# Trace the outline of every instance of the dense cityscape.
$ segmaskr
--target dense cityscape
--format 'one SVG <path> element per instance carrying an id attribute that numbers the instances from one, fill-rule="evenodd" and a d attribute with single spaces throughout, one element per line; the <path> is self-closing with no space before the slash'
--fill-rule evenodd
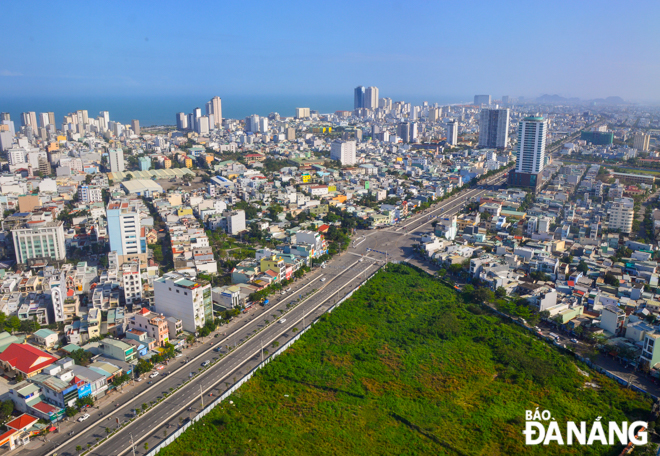
<path id="1" fill-rule="evenodd" d="M 656 456 L 660 455 L 660 237 L 660 51 L 656 20 L 660 2 L 617 2 L 426 2 L 414 6 L 398 2 L 195 2 L 51 2 L 36 0 L 4 3 L 0 21 L 6 43 L 0 63 L 0 454 L 11 456 L 240 456 L 505 455 Z"/>
<path id="2" fill-rule="evenodd" d="M 658 143 L 660 113 L 654 108 L 631 105 L 548 103 L 478 95 L 467 105 L 412 104 L 380 96 L 376 87 L 354 89 L 354 109 L 325 114 L 299 106 L 294 117 L 252 115 L 244 119 L 223 119 L 221 99 L 217 96 L 190 114 L 176 113 L 176 126 L 140 127 L 139 118 L 126 125 L 113 121 L 108 111 L 94 117 L 84 110 L 66 114 L 57 126 L 54 112 L 25 112 L 16 124 L 7 113 L 1 114 L 0 148 L 6 159 L 0 181 L 3 210 L 0 356 L 4 445 L 27 454 L 43 454 L 57 447 L 60 454 L 75 454 L 76 447 L 107 455 L 125 447 L 127 439 L 94 440 L 93 428 L 107 429 L 107 437 L 137 429 L 134 419 L 151 429 L 139 437 L 142 451 L 158 443 L 154 426 L 180 427 L 204 406 L 186 400 L 210 402 L 248 372 L 244 362 L 257 364 L 275 348 L 286 343 L 349 290 L 387 263 L 413 264 L 459 291 L 520 322 L 537 336 L 588 360 L 638 389 L 656 395 L 660 349 L 654 348 L 660 304 L 656 301 L 659 206 L 653 167 L 660 166 Z M 158 407 L 162 386 L 169 386 L 178 411 Z M 196 372 L 214 372 L 197 382 Z M 57 431 L 52 440 L 37 437 Z"/>

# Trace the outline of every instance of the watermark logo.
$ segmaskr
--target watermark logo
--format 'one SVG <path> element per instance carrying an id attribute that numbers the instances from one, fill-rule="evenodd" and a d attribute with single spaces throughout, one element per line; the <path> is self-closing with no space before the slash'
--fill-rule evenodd
<path id="1" fill-rule="evenodd" d="M 646 430 L 648 426 L 648 422 L 636 421 L 631 423 L 625 422 L 619 423 L 612 421 L 608 423 L 601 422 L 601 416 L 589 425 L 585 421 L 577 423 L 572 421 L 566 422 L 565 436 L 549 410 L 540 411 L 537 407 L 535 410 L 526 410 L 526 423 L 524 432 L 526 445 L 534 445 L 555 443 L 559 445 L 591 445 L 598 441 L 603 445 L 615 445 L 619 444 L 626 445 L 630 443 L 637 445 L 646 445 L 648 438 Z"/>

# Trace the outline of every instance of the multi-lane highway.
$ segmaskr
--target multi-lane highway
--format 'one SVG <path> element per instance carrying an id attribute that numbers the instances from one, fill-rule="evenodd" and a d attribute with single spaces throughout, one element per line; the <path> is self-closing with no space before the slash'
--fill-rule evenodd
<path id="1" fill-rule="evenodd" d="M 68 424 L 60 434 L 51 434 L 51 439 L 37 450 L 16 450 L 24 455 L 79 455 L 79 448 L 86 449 L 107 436 L 107 432 L 118 427 L 117 420 L 122 423 L 134 417 L 133 410 L 142 408 L 144 404 L 155 404 L 127 426 L 123 427 L 108 440 L 89 451 L 93 455 L 122 455 L 131 452 L 131 440 L 136 454 L 146 454 L 144 442 L 151 448 L 202 408 L 202 399 L 206 404 L 224 391 L 259 363 L 262 358 L 262 348 L 274 351 L 273 342 L 283 344 L 295 335 L 297 331 L 321 315 L 338 300 L 359 285 L 386 260 L 385 255 L 366 250 L 387 251 L 388 259 L 396 261 L 409 260 L 414 254 L 413 245 L 417 240 L 419 229 L 429 229 L 435 215 L 454 215 L 471 199 L 477 197 L 502 183 L 505 179 L 499 174 L 475 188 L 464 190 L 452 198 L 437 204 L 395 226 L 384 229 L 359 231 L 353 244 L 347 252 L 332 259 L 323 270 L 318 268 L 302 280 L 297 281 L 287 295 L 274 298 L 269 306 L 257 309 L 237 323 L 220 331 L 227 331 L 216 338 L 212 337 L 196 349 L 187 354 L 188 362 L 183 357 L 172 361 L 149 386 L 146 380 L 128 396 L 118 394 L 116 400 L 90 412 L 91 418 L 83 423 Z M 207 360 L 213 361 L 206 370 L 201 364 Z M 289 310 L 287 304 L 298 304 Z M 220 346 L 221 352 L 214 351 Z"/>

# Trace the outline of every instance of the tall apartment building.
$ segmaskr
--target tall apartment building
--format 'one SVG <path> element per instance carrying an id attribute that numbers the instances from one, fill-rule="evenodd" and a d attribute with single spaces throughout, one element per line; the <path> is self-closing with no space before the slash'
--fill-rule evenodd
<path id="1" fill-rule="evenodd" d="M 21 122 L 23 127 L 27 127 L 29 126 L 33 128 L 35 131 L 38 127 L 37 116 L 36 112 L 23 112 L 21 115 Z"/>
<path id="2" fill-rule="evenodd" d="M 506 148 L 508 143 L 509 119 L 509 109 L 482 109 L 480 114 L 479 135 L 479 146 L 491 148 Z"/>
<path id="3" fill-rule="evenodd" d="M 213 125 L 216 129 L 221 128 L 222 124 L 222 102 L 220 97 L 214 96 L 210 101 L 207 108 L 207 116 L 213 116 L 213 121 L 214 125 Z"/>
<path id="4" fill-rule="evenodd" d="M 490 105 L 491 103 L 491 96 L 489 95 L 475 95 L 474 98 L 474 105 L 479 106 L 486 105 Z"/>
<path id="5" fill-rule="evenodd" d="M 365 89 L 364 94 L 364 108 L 375 110 L 378 106 L 379 98 L 379 88 L 371 86 Z"/>
<path id="6" fill-rule="evenodd" d="M 181 112 L 178 112 L 176 116 L 176 120 L 177 130 L 186 130 L 188 127 L 188 119 L 185 113 Z"/>
<path id="7" fill-rule="evenodd" d="M 407 143 L 414 142 L 417 138 L 418 134 L 417 133 L 417 123 L 413 122 L 402 122 L 397 127 L 397 135 L 401 138 L 403 142 Z"/>
<path id="8" fill-rule="evenodd" d="M 210 130 L 210 120 L 208 116 L 202 116 L 197 119 L 196 126 L 196 130 L 195 130 L 199 135 L 204 136 L 208 135 Z"/>
<path id="9" fill-rule="evenodd" d="M 358 86 L 358 87 L 354 89 L 354 109 L 360 109 L 365 107 L 365 87 L 361 86 Z"/>
<path id="10" fill-rule="evenodd" d="M 140 135 L 140 127 L 139 120 L 135 119 L 134 118 L 131 122 L 131 127 L 133 131 L 136 135 Z"/>
<path id="11" fill-rule="evenodd" d="M 139 302 L 142 300 L 143 290 L 140 272 L 140 264 L 139 260 L 124 263 L 119 274 L 121 278 L 125 301 L 126 304 L 132 304 L 135 302 Z"/>
<path id="12" fill-rule="evenodd" d="M 137 208 L 124 201 L 111 201 L 107 208 L 107 228 L 110 245 L 110 250 L 116 252 L 118 256 L 120 265 L 135 258 L 139 258 L 141 262 L 146 263 L 146 240 L 141 225 L 139 213 Z"/>
<path id="13" fill-rule="evenodd" d="M 296 129 L 292 127 L 288 127 L 286 130 L 286 140 L 291 141 L 296 139 Z"/>
<path id="14" fill-rule="evenodd" d="M 227 232 L 232 235 L 235 235 L 245 230 L 246 229 L 245 220 L 245 212 L 242 210 L 231 211 L 225 212 L 224 216 L 226 219 L 227 228 Z"/>
<path id="15" fill-rule="evenodd" d="M 622 198 L 621 200 L 615 201 L 609 211 L 609 216 L 608 229 L 613 230 L 619 230 L 623 233 L 631 233 L 634 219 L 634 203 L 632 199 L 626 198 Z"/>
<path id="16" fill-rule="evenodd" d="M 109 149 L 109 161 L 110 169 L 112 173 L 124 172 L 125 168 L 124 156 L 122 148 L 116 148 L 114 149 Z"/>
<path id="17" fill-rule="evenodd" d="M 81 202 L 88 203 L 99 202 L 103 201 L 102 193 L 102 189 L 97 187 L 92 187 L 88 185 L 81 185 L 78 189 L 78 195 Z"/>
<path id="18" fill-rule="evenodd" d="M 153 281 L 155 310 L 163 315 L 180 319 L 184 330 L 195 333 L 199 327 L 203 327 L 208 320 L 213 318 L 211 284 L 201 281 L 193 281 L 178 273 L 170 272 Z"/>
<path id="19" fill-rule="evenodd" d="M 636 132 L 634 138 L 633 147 L 639 151 L 648 151 L 650 144 L 650 135 L 642 132 Z"/>
<path id="20" fill-rule="evenodd" d="M 66 253 L 64 233 L 64 225 L 62 221 L 49 222 L 43 220 L 27 221 L 25 224 L 12 230 L 12 234 L 17 264 L 26 264 L 30 259 L 49 258 L 53 260 L 66 260 Z"/>
<path id="21" fill-rule="evenodd" d="M 343 165 L 354 165 L 356 162 L 356 141 L 343 141 L 337 140 L 332 143 L 331 148 L 331 152 L 330 156 L 331 160 L 335 160 L 339 161 Z"/>
<path id="22" fill-rule="evenodd" d="M 517 152 L 516 172 L 538 174 L 543 170 L 545 162 L 545 150 L 547 130 L 547 120 L 540 116 L 527 117 L 519 122 Z"/>
<path id="23" fill-rule="evenodd" d="M 454 120 L 447 122 L 447 143 L 451 145 L 455 145 L 458 144 L 458 122 Z"/>
<path id="24" fill-rule="evenodd" d="M 295 117 L 298 119 L 302 119 L 309 118 L 311 114 L 310 113 L 310 108 L 295 108 Z"/>

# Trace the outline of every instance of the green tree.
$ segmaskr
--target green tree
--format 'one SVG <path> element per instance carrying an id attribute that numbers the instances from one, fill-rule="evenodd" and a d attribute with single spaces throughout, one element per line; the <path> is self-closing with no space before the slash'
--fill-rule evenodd
<path id="1" fill-rule="evenodd" d="M 6 324 L 7 327 L 10 331 L 12 333 L 19 330 L 21 327 L 21 321 L 16 315 L 10 317 Z"/>
<path id="2" fill-rule="evenodd" d="M 620 287 L 620 282 L 616 276 L 613 273 L 609 272 L 605 275 L 604 280 L 604 282 L 609 285 L 616 287 Z"/>
<path id="3" fill-rule="evenodd" d="M 582 274 L 586 274 L 588 272 L 589 268 L 587 264 L 582 260 L 581 260 L 578 265 L 577 268 L 578 271 L 584 273 Z"/>
<path id="4" fill-rule="evenodd" d="M 136 365 L 135 370 L 138 376 L 143 375 L 143 374 L 148 372 L 153 368 L 153 364 L 152 363 L 148 361 L 143 359 L 139 359 Z"/>
<path id="5" fill-rule="evenodd" d="M 94 405 L 94 401 L 90 394 L 89 395 L 82 398 L 77 399 L 75 403 L 77 408 L 81 408 L 85 406 L 90 406 L 90 407 Z"/>
<path id="6" fill-rule="evenodd" d="M 495 296 L 499 298 L 503 298 L 506 297 L 507 293 L 506 289 L 502 287 L 498 287 L 495 292 Z"/>
<path id="7" fill-rule="evenodd" d="M 90 361 L 93 355 L 92 353 L 87 351 L 83 349 L 79 349 L 69 353 L 69 357 L 73 359 L 76 365 L 86 366 Z"/>

